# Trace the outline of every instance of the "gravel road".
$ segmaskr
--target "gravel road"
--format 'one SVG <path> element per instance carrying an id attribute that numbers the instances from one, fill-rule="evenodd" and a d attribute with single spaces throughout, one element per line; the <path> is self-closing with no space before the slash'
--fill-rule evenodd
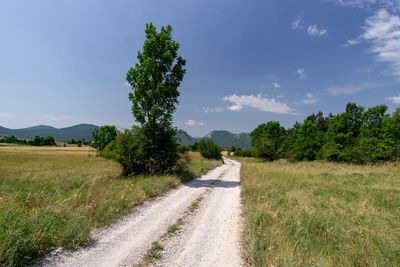
<path id="1" fill-rule="evenodd" d="M 199 178 L 191 181 L 164 195 L 142 205 L 116 222 L 112 227 L 99 231 L 93 235 L 93 241 L 85 247 L 74 251 L 62 251 L 53 256 L 49 256 L 41 262 L 41 266 L 131 266 L 142 263 L 143 257 L 154 241 L 159 241 L 161 236 L 167 231 L 168 227 L 184 216 L 188 206 L 202 195 L 203 199 L 199 207 L 189 218 L 177 235 L 165 242 L 165 249 L 162 254 L 162 259 L 153 264 L 159 266 L 242 266 L 240 243 L 241 216 L 240 195 L 240 163 L 225 158 L 225 164 L 211 171 Z"/>

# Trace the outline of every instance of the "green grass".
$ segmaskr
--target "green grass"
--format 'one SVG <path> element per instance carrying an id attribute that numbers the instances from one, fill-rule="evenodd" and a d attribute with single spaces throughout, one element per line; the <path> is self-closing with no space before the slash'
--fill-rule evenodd
<path id="1" fill-rule="evenodd" d="M 165 237 L 169 237 L 174 235 L 180 228 L 184 223 L 184 220 L 181 218 L 179 218 L 176 223 L 175 223 L 169 227 L 165 236 Z"/>
<path id="2" fill-rule="evenodd" d="M 147 265 L 148 264 L 153 262 L 156 260 L 161 258 L 161 253 L 164 249 L 165 248 L 158 243 L 159 242 L 155 242 L 151 245 L 153 246 L 147 251 L 144 258 Z"/>
<path id="3" fill-rule="evenodd" d="M 254 159 L 240 159 L 242 166 L 241 173 L 242 199 L 244 207 L 245 225 L 244 243 L 246 260 L 251 266 L 400 266 L 400 169 L 394 163 L 378 166 L 360 166 L 319 162 L 288 163 L 284 161 L 272 162 L 264 162 Z"/>
<path id="4" fill-rule="evenodd" d="M 90 154 L 86 151 L 56 151 L 45 149 L 21 149 L 17 147 L 12 149 L 0 148 L 0 265 L 16 266 L 30 264 L 46 253 L 58 247 L 72 248 L 83 243 L 88 240 L 90 232 L 94 228 L 108 225 L 116 218 L 128 212 L 134 207 L 177 186 L 181 183 L 221 164 L 220 161 L 205 160 L 197 153 L 190 153 L 191 161 L 188 165 L 187 170 L 178 175 L 152 176 L 136 176 L 132 178 L 120 178 L 121 168 L 113 162 Z"/>

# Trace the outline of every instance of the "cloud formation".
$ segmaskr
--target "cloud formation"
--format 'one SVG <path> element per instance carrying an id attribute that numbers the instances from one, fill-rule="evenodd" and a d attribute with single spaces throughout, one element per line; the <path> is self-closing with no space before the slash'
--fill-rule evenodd
<path id="1" fill-rule="evenodd" d="M 203 110 L 205 113 L 221 112 L 223 111 L 223 108 L 221 107 L 209 108 L 211 107 L 204 107 Z"/>
<path id="2" fill-rule="evenodd" d="M 297 69 L 296 73 L 299 75 L 298 78 L 299 80 L 303 80 L 306 79 L 305 71 L 304 68 L 299 68 L 301 69 Z"/>
<path id="3" fill-rule="evenodd" d="M 225 101 L 233 103 L 233 105 L 227 108 L 234 111 L 240 111 L 245 107 L 249 107 L 264 111 L 282 114 L 295 114 L 295 110 L 289 107 L 287 104 L 275 101 L 275 98 L 264 98 L 260 95 L 255 96 L 253 95 L 246 95 L 238 96 L 235 94 L 223 98 L 224 102 Z"/>
<path id="4" fill-rule="evenodd" d="M 190 119 L 191 120 L 188 120 L 185 124 L 189 126 L 202 126 L 205 124 L 202 122 L 195 121 Z"/>
<path id="5" fill-rule="evenodd" d="M 273 85 L 275 88 L 280 88 L 280 85 L 276 82 L 274 82 Z"/>
<path id="6" fill-rule="evenodd" d="M 353 85 L 335 86 L 331 86 L 326 89 L 326 91 L 330 92 L 333 95 L 346 94 L 350 94 L 354 93 L 368 89 L 373 88 L 377 88 L 382 87 L 382 84 L 376 83 L 367 82 L 362 84 L 357 85 Z"/>
<path id="7" fill-rule="evenodd" d="M 298 19 L 294 21 L 291 23 L 293 31 L 294 30 L 299 28 L 302 29 L 303 27 L 301 24 L 301 20 L 299 17 Z"/>
<path id="8" fill-rule="evenodd" d="M 311 25 L 307 28 L 307 33 L 311 36 L 321 36 L 327 33 L 327 30 L 325 29 L 318 29 L 318 26 L 315 24 Z"/>
<path id="9" fill-rule="evenodd" d="M 355 39 L 349 39 L 351 40 L 347 40 L 346 43 L 341 45 L 341 47 L 346 47 L 356 45 L 360 43 L 362 41 Z"/>
<path id="10" fill-rule="evenodd" d="M 315 96 L 310 93 L 307 93 L 306 96 L 306 98 L 300 101 L 304 104 L 314 104 L 319 101 L 318 100 Z"/>
<path id="11" fill-rule="evenodd" d="M 384 8 L 395 11 L 399 11 L 400 9 L 400 0 L 330 0 L 336 3 L 337 5 L 345 7 L 352 7 L 361 8 L 369 10 L 379 8 Z"/>
<path id="12" fill-rule="evenodd" d="M 364 26 L 362 28 L 365 32 L 360 36 L 364 39 L 372 43 L 372 47 L 370 51 L 376 55 L 376 60 L 379 62 L 386 62 L 391 64 L 392 68 L 392 73 L 395 75 L 400 75 L 400 17 L 396 15 L 392 15 L 385 9 L 380 9 L 372 16 L 367 19 Z"/>
<path id="13" fill-rule="evenodd" d="M 400 95 L 396 96 L 386 98 L 386 100 L 389 100 L 396 104 L 400 104 Z"/>

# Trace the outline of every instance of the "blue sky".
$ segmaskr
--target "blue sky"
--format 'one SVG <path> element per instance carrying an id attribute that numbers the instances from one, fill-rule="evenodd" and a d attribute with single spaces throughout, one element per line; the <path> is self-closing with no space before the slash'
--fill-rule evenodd
<path id="1" fill-rule="evenodd" d="M 259 124 L 277 119 L 285 128 L 319 110 L 335 114 L 343 111 L 347 102 L 351 101 L 366 106 L 387 104 L 391 113 L 400 105 L 400 0 L 294 0 L 210 1 L 202 0 L 91 1 L 51 0 L 31 1 L 5 0 L 0 4 L 0 125 L 11 128 L 20 128 L 41 124 L 64 127 L 80 123 L 113 124 L 121 128 L 129 128 L 134 122 L 128 97 L 130 88 L 125 85 L 126 71 L 136 63 L 136 54 L 143 46 L 145 22 L 152 22 L 158 27 L 168 24 L 173 26 L 173 38 L 181 44 L 180 54 L 187 60 L 187 73 L 181 85 L 180 103 L 174 117 L 174 125 L 194 136 L 202 136 L 213 130 L 223 129 L 235 132 L 250 132 Z"/>

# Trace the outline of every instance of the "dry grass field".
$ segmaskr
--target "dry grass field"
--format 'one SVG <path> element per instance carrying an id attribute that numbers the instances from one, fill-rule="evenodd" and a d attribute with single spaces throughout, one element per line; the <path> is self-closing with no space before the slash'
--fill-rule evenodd
<path id="1" fill-rule="evenodd" d="M 285 161 L 266 162 L 248 158 L 241 159 L 242 199 L 244 207 L 245 225 L 244 239 L 246 261 L 253 266 L 400 266 L 400 167 L 394 163 L 378 166 L 361 166 L 320 162 L 309 162 L 289 163 Z"/>
<path id="2" fill-rule="evenodd" d="M 90 231 L 94 228 L 107 225 L 116 218 L 128 212 L 134 207 L 153 197 L 157 196 L 178 185 L 184 180 L 199 176 L 208 170 L 220 165 L 220 161 L 205 160 L 197 153 L 189 153 L 191 160 L 184 174 L 180 175 L 150 176 L 120 177 L 121 169 L 116 163 L 96 156 L 94 151 L 86 147 L 41 147 L 19 146 L 0 146 L 0 265 L 20 265 L 29 264 L 51 250 L 60 247 L 74 247 L 88 240 Z"/>

